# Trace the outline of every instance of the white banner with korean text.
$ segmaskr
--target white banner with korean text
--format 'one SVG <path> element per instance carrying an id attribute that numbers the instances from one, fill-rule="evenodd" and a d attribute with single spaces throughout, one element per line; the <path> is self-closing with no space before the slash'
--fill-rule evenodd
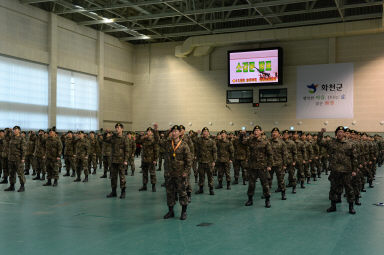
<path id="1" fill-rule="evenodd" d="M 296 110 L 296 119 L 302 119 L 327 118 L 353 118 L 353 85 L 354 81 L 353 76 L 353 69 L 354 67 L 352 63 L 343 63 L 341 64 L 331 64 L 304 66 L 299 66 L 297 69 L 297 87 Z"/>

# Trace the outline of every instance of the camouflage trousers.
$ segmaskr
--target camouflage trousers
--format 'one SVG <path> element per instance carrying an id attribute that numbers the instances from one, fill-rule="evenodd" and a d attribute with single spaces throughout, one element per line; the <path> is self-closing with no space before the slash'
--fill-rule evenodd
<path id="1" fill-rule="evenodd" d="M 32 170 L 35 170 L 34 156 L 32 155 L 29 155 L 25 156 L 25 171 L 29 171 L 32 166 Z"/>
<path id="2" fill-rule="evenodd" d="M 284 178 L 285 176 L 285 170 L 284 170 L 282 165 L 278 166 L 273 166 L 269 174 L 270 174 L 268 180 L 269 185 L 270 189 L 272 187 L 272 183 L 274 174 L 276 174 L 277 179 L 277 183 L 278 187 L 281 191 L 285 191 L 286 190 Z"/>
<path id="3" fill-rule="evenodd" d="M 88 168 L 90 172 L 93 167 L 94 171 L 96 171 L 97 167 L 97 165 L 96 154 L 91 154 L 93 155 L 89 155 L 88 158 Z"/>
<path id="4" fill-rule="evenodd" d="M 85 176 L 87 176 L 89 175 L 88 166 L 88 159 L 82 158 L 76 158 L 76 169 L 77 177 L 80 178 L 81 176 L 81 172 L 84 171 Z"/>
<path id="5" fill-rule="evenodd" d="M 200 163 L 200 161 L 198 165 L 199 179 L 199 186 L 204 186 L 205 180 L 205 175 L 207 175 L 208 182 L 208 186 L 211 188 L 213 188 L 213 171 L 211 163 Z"/>
<path id="6" fill-rule="evenodd" d="M 305 180 L 305 176 L 304 167 L 302 161 L 303 160 L 298 160 L 300 161 L 296 162 L 295 168 L 297 169 L 297 174 L 296 172 L 297 177 L 297 181 L 302 182 L 306 181 Z"/>
<path id="7" fill-rule="evenodd" d="M 305 161 L 307 162 L 301 165 L 303 165 L 304 177 L 308 178 L 311 177 L 310 168 L 310 163 L 309 161 Z"/>
<path id="8" fill-rule="evenodd" d="M 97 164 L 99 165 L 99 168 L 102 168 L 103 158 L 101 154 L 97 154 L 96 157 Z"/>
<path id="9" fill-rule="evenodd" d="M 328 158 L 326 157 L 322 157 L 321 160 L 321 168 L 322 168 L 321 170 L 326 172 L 326 174 L 329 170 L 328 169 Z"/>
<path id="10" fill-rule="evenodd" d="M 7 157 L 4 157 L 0 158 L 1 163 L 0 164 L 1 165 L 0 168 L 0 173 L 1 173 L 3 178 L 7 178 L 9 176 L 9 172 L 8 159 Z"/>
<path id="11" fill-rule="evenodd" d="M 265 198 L 269 198 L 270 196 L 270 189 L 268 181 L 269 172 L 265 169 L 248 169 L 248 188 L 247 195 L 253 197 L 255 192 L 256 181 L 259 177 L 262 186 L 263 192 L 263 194 Z"/>
<path id="12" fill-rule="evenodd" d="M 103 156 L 103 162 L 104 170 L 104 174 L 106 174 L 109 170 L 110 172 L 112 161 L 112 157 L 110 156 Z"/>
<path id="13" fill-rule="evenodd" d="M 247 164 L 245 160 L 236 160 L 236 158 L 233 162 L 234 173 L 234 177 L 236 180 L 239 179 L 240 172 L 240 168 L 242 173 L 242 178 L 243 180 L 247 180 Z"/>
<path id="14" fill-rule="evenodd" d="M 351 172 L 338 172 L 332 171 L 329 176 L 328 178 L 330 182 L 331 185 L 329 195 L 329 200 L 333 201 L 337 201 L 341 195 L 344 187 L 346 194 L 347 200 L 349 203 L 353 203 L 355 199 L 354 191 L 352 185 L 352 177 Z"/>
<path id="15" fill-rule="evenodd" d="M 290 184 L 294 187 L 296 187 L 297 183 L 296 177 L 295 174 L 295 167 L 291 164 L 293 163 L 289 163 L 287 167 L 288 177 L 289 184 Z"/>
<path id="16" fill-rule="evenodd" d="M 70 173 L 71 168 L 75 173 L 76 168 L 75 163 L 75 158 L 72 156 L 64 156 L 65 165 L 67 173 Z"/>
<path id="17" fill-rule="evenodd" d="M 35 161 L 36 173 L 38 174 L 42 173 L 44 175 L 46 174 L 45 161 L 45 159 L 41 157 L 35 157 Z"/>
<path id="18" fill-rule="evenodd" d="M 148 182 L 148 174 L 150 175 L 151 183 L 152 184 L 156 184 L 156 172 L 155 165 L 151 162 L 142 162 L 142 177 L 143 185 L 146 185 Z"/>
<path id="19" fill-rule="evenodd" d="M 24 173 L 24 164 L 19 161 L 10 161 L 9 159 L 8 163 L 9 171 L 9 178 L 10 184 L 15 184 L 16 182 L 16 172 L 19 178 L 20 184 L 25 184 L 26 181 Z"/>
<path id="20" fill-rule="evenodd" d="M 311 175 L 314 176 L 315 176 L 321 173 L 321 170 L 320 163 L 319 159 L 313 159 L 311 163 L 310 162 L 311 171 Z"/>
<path id="21" fill-rule="evenodd" d="M 354 193 L 356 200 L 359 197 L 361 189 L 362 189 L 362 181 L 361 183 L 362 177 L 361 179 L 362 174 L 361 171 L 358 171 L 356 174 L 356 176 L 352 176 L 352 180 L 351 180 Z"/>
<path id="22" fill-rule="evenodd" d="M 176 203 L 177 199 L 177 195 L 178 197 L 180 205 L 188 205 L 187 189 L 188 183 L 188 177 L 178 176 L 170 176 L 167 178 L 166 187 L 167 205 L 170 206 L 174 206 Z"/>
<path id="23" fill-rule="evenodd" d="M 120 184 L 120 189 L 122 189 L 126 187 L 125 168 L 123 163 L 112 163 L 110 168 L 111 184 L 112 189 L 116 189 L 117 187 L 117 179 L 119 176 Z"/>
<path id="24" fill-rule="evenodd" d="M 196 159 L 193 159 L 192 163 L 192 167 L 194 174 L 195 177 L 199 176 L 198 175 L 198 166 L 197 168 L 198 164 L 198 163 Z"/>
<path id="25" fill-rule="evenodd" d="M 164 153 L 159 153 L 159 160 L 158 158 L 159 162 L 158 165 L 158 169 L 161 170 L 162 168 L 164 157 L 165 156 Z"/>
<path id="26" fill-rule="evenodd" d="M 126 167 L 130 167 L 132 173 L 136 172 L 135 171 L 134 157 L 129 157 L 128 162 L 128 166 Z"/>
<path id="27" fill-rule="evenodd" d="M 362 171 L 363 177 L 364 175 L 367 179 L 368 184 L 369 182 L 373 182 L 374 175 L 373 174 L 370 168 L 369 164 L 365 165 L 362 169 Z"/>
<path id="28" fill-rule="evenodd" d="M 223 181 L 223 177 L 225 173 L 226 179 L 226 181 L 229 182 L 231 181 L 230 172 L 230 163 L 228 162 L 217 162 L 216 164 L 216 168 L 218 172 L 218 181 L 221 182 Z"/>
<path id="29" fill-rule="evenodd" d="M 53 179 L 58 180 L 59 178 L 58 160 L 56 159 L 46 159 L 45 162 L 47 174 L 47 179 Z"/>

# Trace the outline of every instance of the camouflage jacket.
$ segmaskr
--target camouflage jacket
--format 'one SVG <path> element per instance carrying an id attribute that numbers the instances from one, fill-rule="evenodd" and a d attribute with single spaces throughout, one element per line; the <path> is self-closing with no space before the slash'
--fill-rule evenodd
<path id="1" fill-rule="evenodd" d="M 165 152 L 165 156 L 168 163 L 168 174 L 171 176 L 177 177 L 182 176 L 182 175 L 187 176 L 192 165 L 192 155 L 189 148 L 188 143 L 183 140 L 181 140 L 181 144 L 177 147 L 177 143 L 172 146 L 172 141 L 171 139 L 166 141 Z M 174 151 L 173 147 L 178 148 Z"/>
<path id="2" fill-rule="evenodd" d="M 127 138 L 130 149 L 130 151 L 129 158 L 133 158 L 134 156 L 134 155 L 136 148 L 136 144 L 135 140 L 131 138 L 132 139 Z"/>
<path id="3" fill-rule="evenodd" d="M 232 142 L 228 141 L 230 140 L 225 140 L 221 139 L 217 141 L 217 162 L 223 162 L 227 163 L 231 160 L 232 162 L 234 159 L 234 150 Z"/>
<path id="4" fill-rule="evenodd" d="M 36 157 L 37 157 L 41 158 L 45 156 L 45 143 L 46 137 L 45 139 L 44 135 L 38 135 L 36 138 L 35 148 L 34 155 Z"/>
<path id="5" fill-rule="evenodd" d="M 74 155 L 75 154 L 76 146 L 76 142 L 74 138 L 72 137 L 73 138 L 66 137 L 65 139 L 64 156 L 69 156 L 69 157 Z"/>
<path id="6" fill-rule="evenodd" d="M 192 154 L 192 158 L 193 157 L 195 153 L 194 151 L 195 151 L 194 147 L 195 147 L 191 137 L 187 135 L 185 135 L 182 137 L 183 141 L 185 141 L 187 143 L 190 150 L 190 153 Z"/>
<path id="7" fill-rule="evenodd" d="M 195 151 L 198 162 L 203 163 L 212 163 L 217 161 L 217 148 L 215 142 L 210 138 L 199 137 L 196 145 Z"/>
<path id="8" fill-rule="evenodd" d="M 46 158 L 48 160 L 56 160 L 61 157 L 62 148 L 62 144 L 59 137 L 48 137 L 46 140 L 45 144 Z"/>
<path id="9" fill-rule="evenodd" d="M 88 157 L 90 151 L 89 146 L 89 144 L 86 138 L 82 138 L 84 139 L 76 139 L 75 146 L 75 154 L 77 159 L 84 159 L 87 157 Z"/>
<path id="10" fill-rule="evenodd" d="M 248 147 L 245 140 L 243 141 L 242 142 L 240 138 L 237 138 L 233 140 L 234 154 L 234 159 L 237 160 L 242 160 L 240 161 L 246 160 L 247 156 L 247 153 Z"/>
<path id="11" fill-rule="evenodd" d="M 307 151 L 305 145 L 303 141 L 299 139 L 295 140 L 294 141 L 296 145 L 297 151 L 297 162 L 301 164 L 304 162 L 302 161 L 307 161 L 308 159 Z"/>
<path id="12" fill-rule="evenodd" d="M 103 139 L 102 144 L 102 155 L 108 157 L 112 156 L 112 147 L 111 143 L 107 142 Z"/>
<path id="13" fill-rule="evenodd" d="M 318 139 L 319 143 L 326 146 L 330 156 L 329 159 L 329 170 L 337 172 L 348 172 L 357 171 L 358 164 L 357 157 L 357 153 L 352 143 L 344 139 L 342 140 L 337 139 L 325 140 Z"/>
<path id="14" fill-rule="evenodd" d="M 26 156 L 30 156 L 34 154 L 36 138 L 36 135 L 30 135 L 27 141 L 26 146 Z"/>
<path id="15" fill-rule="evenodd" d="M 313 158 L 321 156 L 320 155 L 320 148 L 316 141 L 311 141 L 310 143 L 312 146 L 313 154 Z"/>
<path id="16" fill-rule="evenodd" d="M 287 164 L 286 160 L 288 156 L 288 154 L 285 142 L 278 138 L 279 139 L 271 139 L 270 142 L 272 149 L 273 161 L 273 165 L 271 166 L 286 166 Z"/>
<path id="17" fill-rule="evenodd" d="M 147 163 L 153 163 L 153 162 L 158 160 L 159 152 L 159 146 L 158 141 L 160 140 L 155 139 L 155 136 L 152 136 L 146 137 L 147 136 L 143 136 L 139 138 L 142 145 L 142 155 L 141 153 L 142 162 Z"/>
<path id="18" fill-rule="evenodd" d="M 310 142 L 306 141 L 302 141 L 304 144 L 305 149 L 307 154 L 307 158 L 306 161 L 314 159 L 313 158 L 313 154 L 314 156 L 313 149 Z"/>
<path id="19" fill-rule="evenodd" d="M 3 157 L 3 153 L 5 149 L 5 138 L 0 138 L 0 157 Z"/>
<path id="20" fill-rule="evenodd" d="M 287 165 L 290 165 L 298 160 L 297 155 L 298 154 L 297 151 L 296 143 L 293 141 L 289 139 L 283 141 L 286 143 L 287 152 L 287 156 L 286 161 Z"/>
<path id="21" fill-rule="evenodd" d="M 273 154 L 271 145 L 268 140 L 262 138 L 258 138 L 253 136 L 247 140 L 248 149 L 248 153 L 247 157 L 248 161 L 248 165 L 250 169 L 255 169 L 264 170 L 268 167 L 272 167 L 273 163 Z"/>
<path id="22" fill-rule="evenodd" d="M 105 137 L 104 141 L 111 144 L 111 149 L 112 163 L 117 163 L 121 164 L 125 162 L 128 162 L 129 156 L 131 153 L 131 148 L 129 145 L 128 139 L 124 136 L 120 136 L 115 133 L 113 135 L 109 137 Z"/>
<path id="23" fill-rule="evenodd" d="M 90 148 L 89 155 L 96 155 L 99 149 L 98 147 L 99 145 L 97 139 L 95 138 L 91 139 L 93 138 L 88 138 L 88 140 Z"/>
<path id="24" fill-rule="evenodd" d="M 15 136 L 13 134 L 9 142 L 9 149 L 8 160 L 11 161 L 20 161 L 25 159 L 25 153 L 26 147 L 25 140 L 21 135 L 19 136 Z"/>

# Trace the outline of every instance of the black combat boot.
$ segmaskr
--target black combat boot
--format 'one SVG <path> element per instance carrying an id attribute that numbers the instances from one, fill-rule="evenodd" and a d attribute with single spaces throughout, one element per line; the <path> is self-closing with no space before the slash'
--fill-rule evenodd
<path id="1" fill-rule="evenodd" d="M 40 180 L 44 181 L 45 179 L 45 174 L 42 174 L 42 176 Z"/>
<path id="2" fill-rule="evenodd" d="M 15 191 L 15 189 L 14 184 L 10 184 L 10 186 L 6 189 L 3 191 Z"/>
<path id="3" fill-rule="evenodd" d="M 191 203 L 191 192 L 187 192 L 188 203 Z"/>
<path id="4" fill-rule="evenodd" d="M 282 200 L 286 200 L 287 199 L 286 196 L 286 192 L 284 191 L 282 191 L 281 196 L 282 196 Z"/>
<path id="5" fill-rule="evenodd" d="M 156 184 L 152 184 L 152 192 L 156 192 Z"/>
<path id="6" fill-rule="evenodd" d="M 237 179 L 236 177 L 233 183 L 235 185 L 239 183 L 238 181 L 238 177 Z"/>
<path id="7" fill-rule="evenodd" d="M 174 216 L 173 206 L 169 206 L 169 212 L 168 210 L 167 214 L 165 214 L 163 218 L 166 219 L 173 218 Z"/>
<path id="8" fill-rule="evenodd" d="M 83 181 L 84 182 L 88 182 L 88 175 L 86 175 Z"/>
<path id="9" fill-rule="evenodd" d="M 32 176 L 35 176 L 36 175 L 36 171 L 34 170 L 33 169 Z"/>
<path id="10" fill-rule="evenodd" d="M 325 175 L 328 175 L 328 170 L 325 170 Z"/>
<path id="11" fill-rule="evenodd" d="M 112 192 L 107 195 L 106 197 L 109 198 L 116 197 L 117 196 L 116 189 L 117 188 L 112 188 Z"/>
<path id="12" fill-rule="evenodd" d="M 304 182 L 305 181 L 301 181 L 301 188 L 304 189 L 305 189 Z"/>
<path id="13" fill-rule="evenodd" d="M 361 205 L 361 201 L 360 203 L 358 196 L 355 200 L 355 204 L 359 206 Z"/>
<path id="14" fill-rule="evenodd" d="M 195 176 L 195 183 L 198 183 L 198 176 Z"/>
<path id="15" fill-rule="evenodd" d="M 271 206 L 270 202 L 270 198 L 269 197 L 265 199 L 265 206 L 266 208 L 270 208 Z"/>
<path id="16" fill-rule="evenodd" d="M 33 178 L 33 180 L 40 180 L 40 173 L 37 173 L 36 177 Z"/>
<path id="17" fill-rule="evenodd" d="M 352 202 L 353 203 L 349 203 L 349 213 L 352 214 L 356 214 L 356 211 L 354 209 L 354 203 Z"/>
<path id="18" fill-rule="evenodd" d="M 336 203 L 342 203 L 341 196 L 341 194 L 339 194 L 337 198 Z"/>
<path id="19" fill-rule="evenodd" d="M 186 220 L 187 216 L 187 205 L 183 205 L 182 208 L 181 217 L 180 215 L 180 220 Z"/>
<path id="20" fill-rule="evenodd" d="M 203 186 L 199 186 L 199 190 L 194 193 L 197 194 L 203 194 L 204 192 L 203 190 Z"/>
<path id="21" fill-rule="evenodd" d="M 132 171 L 131 174 L 131 176 L 134 176 L 134 171 Z"/>
<path id="22" fill-rule="evenodd" d="M 26 169 L 24 174 L 27 175 L 29 175 L 29 170 Z"/>
<path id="23" fill-rule="evenodd" d="M 75 177 L 75 171 L 73 170 L 71 177 Z"/>
<path id="24" fill-rule="evenodd" d="M 317 181 L 316 174 L 314 174 L 313 177 L 313 181 Z"/>
<path id="25" fill-rule="evenodd" d="M 92 173 L 94 176 L 96 173 L 96 169 L 94 169 Z"/>
<path id="26" fill-rule="evenodd" d="M 21 185 L 17 192 L 24 192 L 25 190 L 24 184 L 21 184 Z"/>
<path id="27" fill-rule="evenodd" d="M 229 180 L 227 183 L 227 190 L 231 190 L 231 186 L 229 185 L 231 185 Z"/>
<path id="28" fill-rule="evenodd" d="M 107 178 L 107 175 L 105 171 L 104 173 L 101 177 L 100 175 L 100 178 Z"/>
<path id="29" fill-rule="evenodd" d="M 365 185 L 363 182 L 361 192 L 366 192 Z"/>
<path id="30" fill-rule="evenodd" d="M 213 187 L 210 187 L 209 194 L 210 195 L 214 195 Z"/>
<path id="31" fill-rule="evenodd" d="M 318 178 L 321 178 L 321 173 L 318 173 Z"/>
<path id="32" fill-rule="evenodd" d="M 7 184 L 8 182 L 8 178 L 7 177 L 3 177 L 3 179 L 0 183 L 1 184 Z"/>
<path id="33" fill-rule="evenodd" d="M 222 181 L 219 181 L 218 186 L 217 184 L 216 189 L 220 189 L 223 188 Z"/>
<path id="34" fill-rule="evenodd" d="M 51 186 L 52 185 L 51 180 L 52 179 L 47 179 L 47 181 L 44 185 L 43 183 L 43 186 Z"/>
<path id="35" fill-rule="evenodd" d="M 287 183 L 289 184 L 285 186 L 288 187 L 286 188 L 293 187 L 292 183 Z"/>
<path id="36" fill-rule="evenodd" d="M 246 185 L 246 181 L 243 177 L 243 185 Z"/>
<path id="37" fill-rule="evenodd" d="M 331 207 L 330 207 L 326 210 L 328 213 L 331 212 L 335 212 L 336 210 L 336 202 L 335 201 L 331 201 Z"/>
<path id="38" fill-rule="evenodd" d="M 369 181 L 369 188 L 373 188 L 374 186 L 372 181 Z"/>
<path id="39" fill-rule="evenodd" d="M 125 170 L 125 175 L 128 175 L 128 170 Z"/>
<path id="40" fill-rule="evenodd" d="M 146 184 L 142 184 L 144 185 L 138 190 L 141 191 L 147 191 L 147 185 Z"/>
<path id="41" fill-rule="evenodd" d="M 292 193 L 295 194 L 296 194 L 296 185 L 294 186 L 292 186 Z"/>
<path id="42" fill-rule="evenodd" d="M 275 191 L 275 193 L 281 192 L 282 191 L 279 186 Z"/>
<path id="43" fill-rule="evenodd" d="M 70 176 L 70 172 L 67 170 L 66 174 L 62 175 L 65 177 L 69 177 Z"/>
<path id="44" fill-rule="evenodd" d="M 56 179 L 54 179 L 54 182 L 52 186 L 56 187 L 57 185 L 58 187 L 58 180 Z"/>
<path id="45" fill-rule="evenodd" d="M 310 177 L 307 177 L 307 184 L 311 184 L 311 182 Z"/>
<path id="46" fill-rule="evenodd" d="M 120 199 L 125 199 L 126 193 L 125 189 L 126 191 L 126 188 L 122 188 L 121 191 Z"/>
<path id="47" fill-rule="evenodd" d="M 249 206 L 253 205 L 253 196 L 248 196 L 248 200 L 245 204 L 245 206 Z"/>
<path id="48" fill-rule="evenodd" d="M 76 179 L 75 178 L 74 182 L 80 182 L 81 180 L 80 175 L 78 175 Z"/>

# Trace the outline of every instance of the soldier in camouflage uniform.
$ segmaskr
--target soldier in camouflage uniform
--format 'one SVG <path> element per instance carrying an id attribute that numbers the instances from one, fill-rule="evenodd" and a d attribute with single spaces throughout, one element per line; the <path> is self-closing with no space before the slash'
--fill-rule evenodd
<path id="1" fill-rule="evenodd" d="M 87 140 L 84 136 L 84 132 L 79 130 L 78 134 L 78 138 L 76 141 L 75 154 L 74 156 L 76 161 L 75 166 L 76 164 L 76 170 L 77 178 L 73 181 L 76 182 L 80 182 L 81 180 L 81 172 L 84 171 L 85 178 L 84 178 L 83 182 L 88 182 L 88 177 L 89 173 L 88 166 L 88 158 L 90 150 L 89 146 L 89 142 Z"/>
<path id="2" fill-rule="evenodd" d="M 189 136 L 185 134 L 185 127 L 182 125 L 180 125 L 180 139 L 181 139 L 186 142 L 190 150 L 191 156 L 191 158 L 193 158 L 195 153 L 194 145 L 192 140 Z M 188 182 L 187 191 L 188 201 L 191 202 L 192 186 L 190 183 L 191 169 L 189 169 L 188 176 Z"/>
<path id="3" fill-rule="evenodd" d="M 273 164 L 271 169 L 269 178 L 268 178 L 270 189 L 272 186 L 272 182 L 274 173 L 276 173 L 278 188 L 274 192 L 281 192 L 282 196 L 282 200 L 286 200 L 286 190 L 284 178 L 285 176 L 285 171 L 287 164 L 288 153 L 286 143 L 280 139 L 280 130 L 276 127 L 271 130 L 272 137 L 270 143 L 272 150 L 273 160 Z"/>
<path id="4" fill-rule="evenodd" d="M 156 131 L 150 127 L 146 129 L 146 135 L 140 137 L 140 142 L 142 145 L 142 156 L 141 154 L 142 162 L 143 186 L 138 191 L 147 191 L 148 175 L 149 172 L 152 186 L 152 192 L 156 192 L 156 176 L 155 167 L 157 163 L 159 151 L 159 147 L 158 145 L 159 139 L 155 138 L 154 132 L 158 133 L 156 129 Z"/>
<path id="5" fill-rule="evenodd" d="M 90 174 L 93 167 L 93 171 L 92 174 L 96 174 L 97 164 L 97 153 L 99 150 L 99 144 L 95 136 L 95 132 L 91 131 L 89 134 L 89 138 L 88 139 L 90 151 L 89 150 L 88 163 L 88 167 Z"/>
<path id="6" fill-rule="evenodd" d="M 66 174 L 62 175 L 65 176 L 70 176 L 70 172 L 72 168 L 72 175 L 75 176 L 76 169 L 75 162 L 74 153 L 75 155 L 75 144 L 76 144 L 75 140 L 73 136 L 73 132 L 72 131 L 68 131 L 66 135 L 64 140 L 65 145 L 64 150 L 64 157 L 66 169 Z"/>
<path id="7" fill-rule="evenodd" d="M 171 141 L 168 141 L 165 148 L 165 157 L 167 157 L 169 162 L 168 177 L 166 185 L 167 203 L 169 209 L 168 213 L 164 215 L 164 219 L 166 219 L 174 217 L 174 213 L 173 208 L 176 203 L 176 198 L 178 195 L 179 202 L 182 207 L 180 219 L 184 221 L 187 217 L 187 213 L 188 197 L 187 192 L 188 180 L 190 172 L 192 161 L 192 155 L 190 152 L 188 144 L 185 140 L 180 139 L 182 127 L 178 126 L 175 126 L 171 129 L 172 137 Z"/>
<path id="8" fill-rule="evenodd" d="M 5 134 L 9 132 L 9 131 L 0 130 L 0 173 L 3 179 L 0 183 L 1 184 L 7 184 L 8 182 L 8 178 L 9 174 L 8 169 L 8 152 L 10 136 L 7 135 L 9 134 Z"/>
<path id="9" fill-rule="evenodd" d="M 117 195 L 117 180 L 119 175 L 120 182 L 120 186 L 121 192 L 120 199 L 124 199 L 126 195 L 126 186 L 125 167 L 128 163 L 128 159 L 130 154 L 132 154 L 131 148 L 129 145 L 128 139 L 123 134 L 123 130 L 124 126 L 120 123 L 116 123 L 115 128 L 116 134 L 109 133 L 104 137 L 104 141 L 111 144 L 112 148 L 112 152 L 111 153 L 112 157 L 111 174 L 111 184 L 112 192 L 106 196 L 107 198 L 116 197 Z"/>
<path id="10" fill-rule="evenodd" d="M 363 149 L 364 163 L 363 170 L 363 175 L 367 178 L 367 182 L 368 182 L 370 187 L 373 187 L 373 182 L 374 176 L 371 169 L 372 169 L 372 165 L 373 153 L 372 146 L 370 146 L 370 142 L 366 133 L 363 133 L 361 137 L 362 137 Z M 363 186 L 364 184 L 366 182 L 363 182 Z M 363 188 L 364 190 L 364 185 Z"/>
<path id="11" fill-rule="evenodd" d="M 160 137 L 159 146 L 159 157 L 158 162 L 159 160 L 158 167 L 157 171 L 161 171 L 162 167 L 163 161 L 165 158 L 165 148 L 166 140 L 163 133 L 162 135 L 161 133 Z"/>
<path id="12" fill-rule="evenodd" d="M 25 184 L 26 180 L 24 175 L 23 166 L 25 159 L 25 151 L 26 147 L 24 138 L 20 134 L 21 131 L 19 126 L 15 126 L 13 129 L 13 134 L 9 142 L 9 149 L 8 160 L 9 172 L 10 186 L 4 191 L 15 191 L 16 176 L 16 172 L 17 174 L 21 185 L 18 192 L 25 192 Z"/>
<path id="13" fill-rule="evenodd" d="M 240 173 L 240 169 L 241 169 L 242 175 L 243 185 L 246 185 L 247 173 L 247 166 L 246 162 L 247 152 L 247 147 L 246 143 L 244 143 L 245 138 L 246 140 L 246 133 L 243 129 L 240 133 L 238 138 L 234 138 L 233 142 L 234 150 L 234 162 L 233 160 L 234 176 L 235 180 L 234 180 L 233 184 L 238 184 L 239 177 Z"/>
<path id="14" fill-rule="evenodd" d="M 296 143 L 290 139 L 290 135 L 288 130 L 284 130 L 283 133 L 283 141 L 285 142 L 287 150 L 286 167 L 287 165 L 288 179 L 289 183 L 286 187 L 292 187 L 292 193 L 296 194 L 296 185 L 297 185 L 295 173 L 295 166 L 297 161 L 297 150 Z"/>
<path id="15" fill-rule="evenodd" d="M 45 143 L 45 159 L 47 175 L 47 182 L 42 186 L 51 186 L 52 184 L 51 179 L 54 179 L 53 187 L 58 185 L 59 173 L 58 165 L 57 163 L 61 160 L 62 144 L 60 139 L 57 135 L 55 130 L 50 128 L 49 132 L 49 136 Z"/>
<path id="16" fill-rule="evenodd" d="M 230 165 L 233 161 L 234 155 L 234 150 L 232 142 L 230 142 L 227 138 L 227 133 L 224 129 L 219 133 L 220 135 L 220 139 L 218 139 L 217 144 L 217 158 L 216 167 L 218 171 L 218 186 L 215 188 L 219 189 L 223 188 L 223 176 L 225 173 L 227 184 L 227 190 L 231 189 L 230 185 L 231 181 L 230 172 Z"/>
<path id="17" fill-rule="evenodd" d="M 195 151 L 193 156 L 192 163 L 192 167 L 194 174 L 195 179 L 195 183 L 198 183 L 198 176 L 197 159 Z M 196 148 L 197 140 L 198 138 L 197 133 L 192 130 L 189 131 L 189 136 L 191 139 L 193 143 L 193 147 Z"/>
<path id="18" fill-rule="evenodd" d="M 362 184 L 361 181 L 364 178 L 362 172 L 363 165 L 362 148 L 362 144 L 358 139 L 354 130 L 350 130 L 348 129 L 345 133 L 348 140 L 356 150 L 357 160 L 357 164 L 358 166 L 356 170 L 356 176 L 352 176 L 352 178 L 351 183 L 354 191 L 355 199 L 355 205 L 361 205 L 360 201 L 359 200 L 361 189 Z"/>
<path id="19" fill-rule="evenodd" d="M 307 179 L 307 184 L 309 184 L 311 183 L 310 178 L 311 174 L 310 173 L 310 165 L 312 161 L 313 151 L 313 149 L 311 145 L 307 140 L 306 137 L 308 136 L 304 133 L 302 133 L 301 138 L 306 150 L 306 154 L 307 158 L 305 159 L 305 163 L 303 163 L 303 167 L 305 176 Z"/>
<path id="20" fill-rule="evenodd" d="M 335 131 L 336 138 L 329 141 L 321 140 L 323 133 L 325 130 L 324 128 L 319 135 L 318 141 L 327 147 L 330 157 L 330 168 L 331 172 L 329 178 L 331 185 L 329 194 L 329 198 L 331 201 L 331 207 L 327 209 L 327 212 L 332 212 L 336 211 L 336 202 L 338 198 L 340 190 L 344 187 L 349 205 L 349 214 L 355 214 L 354 205 L 355 196 L 353 190 L 351 182 L 352 176 L 355 176 L 358 165 L 356 149 L 354 148 L 352 143 L 349 142 L 345 139 L 344 128 L 345 127 L 339 126 Z"/>
<path id="21" fill-rule="evenodd" d="M 307 141 L 309 142 L 312 147 L 313 154 L 312 157 L 312 161 L 310 164 L 311 174 L 312 179 L 313 177 L 313 181 L 317 181 L 317 177 L 320 178 L 321 178 L 321 172 L 319 160 L 320 152 L 320 148 L 317 142 L 317 136 L 309 134 L 307 137 Z"/>
<path id="22" fill-rule="evenodd" d="M 202 194 L 205 180 L 205 175 L 207 175 L 208 180 L 208 184 L 210 191 L 210 195 L 214 195 L 213 186 L 213 168 L 215 167 L 215 163 L 217 159 L 217 148 L 215 142 L 210 138 L 209 134 L 209 130 L 206 126 L 202 130 L 202 135 L 197 141 L 195 151 L 197 158 L 198 163 L 199 181 L 199 190 L 195 194 Z"/>
<path id="23" fill-rule="evenodd" d="M 319 145 L 320 147 L 320 158 L 321 170 L 326 174 L 324 175 L 328 175 L 328 153 L 325 146 Z M 322 138 L 325 139 L 327 139 L 327 137 Z"/>
<path id="24" fill-rule="evenodd" d="M 97 134 L 98 149 L 96 153 L 97 158 L 97 162 L 99 165 L 99 167 L 101 170 L 103 161 L 102 152 L 102 134 Z"/>
<path id="25" fill-rule="evenodd" d="M 107 130 L 102 138 L 102 152 L 103 158 L 104 174 L 99 178 L 107 178 L 107 172 L 110 171 L 112 162 L 112 146 L 110 142 L 105 141 L 104 137 L 109 136 L 109 134 L 112 135 L 112 133 L 111 132 Z"/>
<path id="26" fill-rule="evenodd" d="M 45 140 L 46 142 L 45 134 L 43 130 L 39 130 L 38 135 L 36 138 L 35 148 L 34 155 L 35 159 L 36 177 L 32 179 L 34 180 L 45 180 L 46 169 L 45 168 Z M 41 178 L 40 174 L 42 174 Z"/>
<path id="27" fill-rule="evenodd" d="M 295 142 L 297 150 L 297 160 L 295 166 L 297 170 L 297 179 L 300 183 L 301 184 L 301 188 L 303 189 L 305 188 L 304 184 L 305 178 L 305 173 L 304 166 L 307 162 L 307 151 L 304 142 L 300 138 L 303 132 L 299 131 L 294 131 L 293 134 L 293 141 Z"/>
<path id="28" fill-rule="evenodd" d="M 135 139 L 133 135 L 133 132 L 128 132 L 127 137 L 130 148 L 130 152 L 131 152 L 129 155 L 127 169 L 127 171 L 129 166 L 131 169 L 131 176 L 134 176 L 135 169 L 134 158 L 136 148 L 136 144 Z"/>
<path id="29" fill-rule="evenodd" d="M 249 137 L 246 141 L 248 149 L 247 151 L 248 171 L 248 200 L 244 206 L 249 206 L 253 205 L 253 198 L 255 190 L 255 184 L 257 179 L 259 178 L 261 182 L 263 189 L 263 195 L 265 199 L 265 208 L 271 208 L 270 199 L 270 187 L 268 182 L 269 172 L 272 168 L 273 162 L 273 155 L 272 148 L 268 140 L 262 137 L 262 131 L 261 127 L 257 125 L 253 130 L 253 135 Z"/>
<path id="30" fill-rule="evenodd" d="M 28 139 L 26 145 L 25 165 L 25 171 L 24 169 L 25 175 L 29 175 L 29 170 L 32 165 L 33 173 L 35 173 L 34 158 L 33 153 L 34 155 L 35 146 L 36 136 L 34 132 L 30 131 L 28 137 Z"/>

